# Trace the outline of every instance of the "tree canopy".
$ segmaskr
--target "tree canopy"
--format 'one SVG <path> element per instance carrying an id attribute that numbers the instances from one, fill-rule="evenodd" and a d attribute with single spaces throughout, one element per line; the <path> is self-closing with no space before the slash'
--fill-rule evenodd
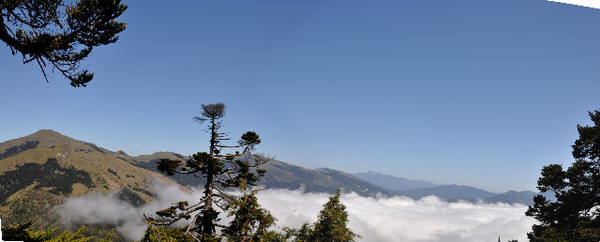
<path id="1" fill-rule="evenodd" d="M 286 229 L 288 234 L 285 237 L 295 237 L 292 241 L 349 241 L 355 241 L 362 237 L 347 227 L 348 217 L 345 206 L 340 201 L 341 189 L 338 189 L 334 195 L 330 197 L 328 202 L 324 205 L 318 216 L 318 220 L 313 224 L 304 223 L 300 229 Z"/>
<path id="2" fill-rule="evenodd" d="M 184 162 L 180 160 L 162 159 L 158 162 L 158 169 L 168 175 L 181 174 L 192 174 L 205 180 L 204 195 L 198 202 L 191 204 L 186 201 L 182 201 L 166 209 L 157 212 L 158 217 L 147 217 L 150 223 L 158 225 L 169 225 L 181 219 L 192 219 L 184 233 L 204 241 L 217 241 L 221 239 L 216 230 L 217 226 L 225 228 L 224 233 L 227 237 L 243 240 L 252 239 L 258 236 L 269 235 L 266 229 L 273 224 L 275 219 L 264 209 L 260 207 L 255 196 L 255 192 L 246 193 L 248 188 L 255 185 L 265 172 L 257 167 L 269 160 L 249 154 L 261 142 L 259 135 L 251 130 L 243 134 L 237 145 L 223 145 L 223 141 L 229 140 L 225 133 L 220 131 L 222 124 L 221 120 L 224 116 L 226 107 L 222 102 L 213 104 L 202 105 L 201 116 L 195 117 L 196 121 L 207 124 L 207 129 L 210 134 L 210 143 L 209 152 L 200 152 L 193 155 Z M 223 211 L 229 211 L 229 215 L 234 216 L 233 220 L 229 226 L 218 224 L 220 213 L 217 208 Z M 236 196 L 226 189 L 240 189 L 242 196 Z M 234 152 L 223 153 L 223 149 L 242 149 Z"/>
<path id="3" fill-rule="evenodd" d="M 352 241 L 361 237 L 347 227 L 348 215 L 345 210 L 346 208 L 340 201 L 341 190 L 338 189 L 335 195 L 329 198 L 329 200 L 323 207 L 319 214 L 318 219 L 314 226 L 314 237 L 320 241 Z"/>
<path id="4" fill-rule="evenodd" d="M 89 56 L 94 47 L 115 43 L 118 39 L 117 35 L 125 29 L 126 24 L 115 20 L 128 8 L 117 0 L 81 0 L 77 1 L 47 0 L 24 1 L 20 0 L 0 0 L 0 39 L 11 49 L 13 56 L 20 52 L 24 63 L 35 62 L 40 68 L 46 81 L 48 81 L 47 68 L 58 71 L 69 80 L 72 87 L 79 87 L 84 86 L 93 79 L 94 75 L 86 69 L 80 67 L 80 62 Z"/>
<path id="5" fill-rule="evenodd" d="M 193 155 L 185 161 L 180 160 L 162 159 L 158 162 L 158 169 L 167 175 L 182 174 L 192 174 L 205 181 L 203 196 L 196 203 L 191 204 L 187 201 L 179 201 L 166 209 L 156 212 L 156 216 L 146 216 L 149 224 L 163 226 L 172 224 L 180 220 L 191 220 L 187 226 L 181 229 L 149 226 L 143 241 L 159 240 L 164 241 L 175 241 L 192 238 L 201 241 L 288 241 L 353 241 L 361 237 L 347 228 L 348 216 L 344 206 L 340 201 L 340 188 L 328 201 L 319 215 L 316 223 L 310 225 L 306 222 L 300 229 L 283 228 L 285 233 L 267 230 L 275 224 L 276 219 L 264 208 L 259 204 L 256 195 L 259 190 L 251 190 L 266 171 L 258 168 L 269 160 L 263 157 L 249 154 L 261 141 L 259 135 L 251 130 L 243 134 L 236 145 L 223 145 L 222 141 L 231 140 L 221 131 L 222 125 L 221 119 L 225 116 L 226 106 L 222 103 L 201 105 L 201 115 L 193 118 L 201 124 L 207 124 L 207 130 L 210 134 L 210 143 L 209 152 L 200 152 Z M 231 219 L 228 225 L 220 223 L 220 211 L 227 212 Z M 224 149 L 242 149 L 234 152 L 224 153 Z M 239 189 L 236 194 L 230 189 Z M 217 227 L 221 228 L 219 233 Z"/>
<path id="6" fill-rule="evenodd" d="M 526 215 L 536 218 L 540 223 L 533 226 L 532 232 L 527 235 L 531 241 L 600 241 L 600 235 L 600 115 L 600 111 L 588 112 L 594 126 L 577 126 L 579 137 L 572 146 L 573 150 L 572 154 L 575 160 L 570 167 L 564 170 L 561 164 L 551 164 L 544 167 L 538 180 L 538 189 L 542 192 L 552 192 L 555 198 L 554 202 L 541 195 L 534 197 L 534 205 L 529 207 Z"/>
<path id="7" fill-rule="evenodd" d="M 70 241 L 79 242 L 85 242 L 92 241 L 95 237 L 86 237 L 84 234 L 85 226 L 80 227 L 76 232 L 70 232 L 66 230 L 59 234 L 57 232 L 59 228 L 55 228 L 35 231 L 30 228 L 33 222 L 32 221 L 22 224 L 9 225 L 5 227 L 2 227 L 2 237 L 0 237 L 0 241 L 16 241 L 39 242 L 45 241 L 52 242 Z M 112 232 L 108 233 L 104 239 L 98 239 L 96 240 L 102 242 L 111 240 Z"/>

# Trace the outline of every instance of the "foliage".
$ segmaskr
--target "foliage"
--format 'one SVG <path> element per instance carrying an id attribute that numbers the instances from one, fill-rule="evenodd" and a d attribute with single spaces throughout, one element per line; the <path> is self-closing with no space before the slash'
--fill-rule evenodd
<path id="1" fill-rule="evenodd" d="M 184 229 L 178 228 L 166 228 L 162 226 L 156 228 L 148 224 L 144 237 L 141 241 L 144 242 L 162 241 L 166 242 L 185 241 L 189 241 L 193 238 L 185 233 Z"/>
<path id="2" fill-rule="evenodd" d="M 331 197 L 328 202 L 324 205 L 324 209 L 320 213 L 318 219 L 314 226 L 313 237 L 318 240 L 327 241 L 354 241 L 355 239 L 360 237 L 351 230 L 347 228 L 347 213 L 345 210 L 346 207 L 340 201 L 340 189 L 338 189 L 335 195 Z"/>
<path id="3" fill-rule="evenodd" d="M 219 132 L 222 127 L 221 119 L 225 116 L 226 106 L 222 103 L 213 104 L 202 105 L 201 116 L 193 118 L 200 123 L 207 123 L 207 129 L 210 134 L 210 143 L 209 152 L 199 152 L 189 157 L 186 161 L 166 159 L 161 159 L 158 163 L 157 169 L 168 175 L 181 174 L 191 174 L 204 179 L 204 195 L 197 203 L 191 204 L 186 201 L 181 201 L 166 209 L 156 212 L 157 217 L 147 217 L 149 223 L 157 225 L 169 225 L 181 219 L 193 219 L 184 232 L 204 241 L 218 241 L 222 238 L 216 233 L 216 226 L 226 227 L 218 223 L 220 219 L 217 208 L 227 211 L 237 211 L 232 213 L 237 219 L 249 221 L 253 224 L 256 219 L 261 220 L 259 226 L 234 224 L 229 226 L 244 228 L 244 232 L 235 233 L 231 230 L 227 230 L 231 236 L 249 236 L 255 228 L 257 234 L 264 234 L 266 228 L 273 223 L 267 223 L 270 214 L 257 214 L 263 212 L 255 201 L 254 193 L 243 195 L 242 200 L 225 189 L 236 188 L 245 193 L 249 186 L 255 186 L 260 177 L 264 176 L 265 170 L 257 169 L 259 165 L 264 164 L 267 160 L 258 156 L 253 156 L 249 153 L 261 142 L 259 135 L 254 132 L 250 131 L 243 134 L 237 145 L 230 146 L 220 143 L 228 139 L 224 132 Z M 242 150 L 231 153 L 221 153 L 226 148 L 238 148 Z"/>
<path id="4" fill-rule="evenodd" d="M 35 61 L 42 71 L 44 77 L 48 81 L 46 72 L 47 62 L 53 70 L 57 70 L 70 81 L 72 86 L 77 87 L 84 86 L 93 79 L 94 74 L 85 69 L 79 68 L 79 63 L 87 57 L 95 47 L 116 42 L 118 38 L 117 34 L 125 29 L 126 23 L 114 21 L 128 8 L 117 0 L 80 0 L 75 2 L 59 0 L 29 1 L 15 0 L 2 0 L 0 4 L 0 39 L 9 46 L 13 55 L 21 53 L 24 63 Z"/>
<path id="5" fill-rule="evenodd" d="M 71 232 L 65 231 L 57 236 L 52 237 L 58 229 L 56 228 L 45 230 L 33 231 L 29 230 L 32 223 L 31 221 L 23 224 L 10 225 L 6 227 L 2 228 L 2 240 L 9 241 L 26 241 L 31 242 L 46 241 L 55 242 L 64 241 L 85 242 L 89 241 L 93 239 L 93 237 L 88 237 L 84 236 L 85 227 L 82 226 L 79 230 L 75 232 Z M 109 237 L 104 240 L 108 241 Z"/>
<path id="6" fill-rule="evenodd" d="M 49 188 L 49 192 L 58 195 L 72 193 L 72 185 L 79 182 L 89 188 L 93 186 L 93 183 L 90 176 L 87 172 L 75 169 L 76 168 L 67 168 L 61 167 L 56 159 L 48 158 L 46 163 L 43 164 L 29 163 L 19 167 L 15 170 L 5 172 L 4 174 L 0 175 L 0 204 L 4 203 L 12 194 L 32 184 L 36 183 L 35 188 Z"/>
<path id="7" fill-rule="evenodd" d="M 270 212 L 260 206 L 256 194 L 258 189 L 247 194 L 238 199 L 231 201 L 226 209 L 230 210 L 229 215 L 234 217 L 229 226 L 224 229 L 223 232 L 231 241 L 259 241 L 263 240 L 270 241 L 274 240 L 273 236 L 277 237 L 277 235 L 267 230 L 270 226 L 274 225 L 276 219 L 270 214 Z"/>
<path id="8" fill-rule="evenodd" d="M 538 180 L 538 189 L 542 192 L 553 192 L 557 201 L 551 201 L 541 195 L 534 197 L 534 205 L 529 207 L 526 215 L 536 218 L 540 223 L 533 226 L 532 231 L 527 235 L 531 241 L 600 241 L 600 213 L 599 209 L 600 203 L 600 110 L 588 113 L 595 126 L 577 126 L 579 137 L 572 146 L 575 162 L 565 171 L 560 164 L 552 164 L 544 167 Z"/>
<path id="9" fill-rule="evenodd" d="M 34 189 L 21 192 L 16 199 L 10 199 L 4 206 L 0 207 L 0 216 L 3 222 L 7 222 L 9 224 L 24 224 L 33 221 L 30 229 L 38 229 L 48 227 L 59 226 L 60 224 L 59 218 L 57 214 L 53 212 L 52 207 L 62 202 L 60 196 L 40 190 Z"/>
<path id="10" fill-rule="evenodd" d="M 314 240 L 313 239 L 314 229 L 313 225 L 306 223 L 305 223 L 298 229 L 291 229 L 286 227 L 284 230 L 286 232 L 286 236 L 285 234 L 286 239 L 293 238 L 292 242 L 293 241 L 301 242 Z"/>
<path id="11" fill-rule="evenodd" d="M 290 237 L 295 236 L 294 241 L 354 241 L 362 237 L 355 233 L 347 227 L 348 215 L 345 209 L 346 207 L 340 201 L 340 196 L 341 190 L 339 188 L 335 195 L 329 198 L 329 201 L 323 206 L 323 210 L 320 211 L 317 222 L 311 225 L 304 223 L 300 229 L 286 229 L 288 233 L 287 233 L 286 237 Z"/>
<path id="12" fill-rule="evenodd" d="M 2 153 L 0 153 L 0 160 L 13 156 L 21 152 L 23 152 L 27 150 L 36 148 L 38 146 L 39 142 L 40 141 L 26 141 L 26 142 L 18 146 L 14 146 L 7 149 Z"/>
<path id="13" fill-rule="evenodd" d="M 86 242 L 91 240 L 95 238 L 93 237 L 85 237 L 84 235 L 84 231 L 85 227 L 83 225 L 79 230 L 75 232 L 71 232 L 65 231 L 58 236 L 47 241 L 54 242 L 65 241 L 82 242 Z M 105 240 L 108 241 L 108 238 Z M 110 233 L 109 235 L 106 236 L 110 236 Z"/>
<path id="14" fill-rule="evenodd" d="M 30 222 L 20 225 L 10 225 L 1 229 L 3 232 L 1 240 L 17 240 L 22 241 L 29 240 L 36 241 L 31 239 L 31 236 L 28 230 L 28 229 L 32 224 L 34 222 Z M 43 241 L 41 240 L 36 240 L 39 241 Z"/>

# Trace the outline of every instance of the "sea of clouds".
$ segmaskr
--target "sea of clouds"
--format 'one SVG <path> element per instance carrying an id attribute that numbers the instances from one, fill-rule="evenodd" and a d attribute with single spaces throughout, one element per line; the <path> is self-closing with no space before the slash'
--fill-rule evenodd
<path id="1" fill-rule="evenodd" d="M 351 192 L 341 196 L 341 202 L 346 205 L 349 216 L 349 227 L 362 236 L 361 241 L 459 241 L 464 242 L 497 241 L 500 236 L 503 242 L 512 239 L 527 241 L 526 234 L 536 221 L 524 215 L 528 206 L 522 205 L 492 204 L 461 202 L 449 203 L 432 196 L 416 200 L 405 197 L 364 197 Z M 143 235 L 147 224 L 142 214 L 151 215 L 155 212 L 163 209 L 178 201 L 195 201 L 203 195 L 200 189 L 192 189 L 191 193 L 185 192 L 176 186 L 169 186 L 157 182 L 154 186 L 157 193 L 157 199 L 141 207 L 135 207 L 118 199 L 115 193 L 106 195 L 95 193 L 67 199 L 65 203 L 54 208 L 64 225 L 80 224 L 109 223 L 117 226 L 117 231 L 132 240 L 139 240 Z M 284 227 L 298 228 L 303 222 L 316 222 L 318 213 L 331 195 L 322 193 L 305 193 L 301 190 L 266 189 L 258 193 L 259 203 L 277 218 L 276 229 Z"/>

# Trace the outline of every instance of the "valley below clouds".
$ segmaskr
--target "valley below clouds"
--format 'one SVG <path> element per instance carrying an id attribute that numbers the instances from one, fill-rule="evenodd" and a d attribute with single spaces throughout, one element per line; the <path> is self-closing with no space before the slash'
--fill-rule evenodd
<path id="1" fill-rule="evenodd" d="M 535 221 L 524 214 L 528 206 L 523 205 L 511 205 L 500 203 L 493 204 L 462 202 L 446 202 L 432 196 L 416 200 L 406 197 L 364 197 L 351 192 L 341 196 L 341 201 L 346 207 L 349 217 L 349 227 L 363 237 L 359 241 L 470 241 L 474 242 L 487 241 L 496 241 L 500 236 L 504 242 L 510 239 L 527 240 L 526 235 Z M 146 226 L 143 214 L 152 215 L 157 211 L 165 208 L 176 202 L 185 200 L 193 202 L 202 196 L 201 190 L 195 189 L 190 193 L 181 190 L 176 186 L 169 186 L 156 182 L 157 199 L 141 207 L 135 207 L 118 199 L 115 193 L 105 195 L 98 193 L 69 198 L 61 205 L 53 208 L 65 225 L 84 223 L 109 223 L 117 226 L 117 231 L 132 240 L 138 240 L 143 236 Z M 259 203 L 277 218 L 275 229 L 279 230 L 284 227 L 299 228 L 303 222 L 316 222 L 318 213 L 331 195 L 323 193 L 305 193 L 301 190 L 266 189 L 258 193 Z M 229 219 L 222 219 L 226 223 Z"/>

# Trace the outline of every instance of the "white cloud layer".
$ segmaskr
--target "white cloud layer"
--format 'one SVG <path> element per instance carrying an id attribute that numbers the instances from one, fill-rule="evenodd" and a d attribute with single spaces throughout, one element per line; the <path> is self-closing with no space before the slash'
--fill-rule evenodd
<path id="1" fill-rule="evenodd" d="M 445 202 L 433 196 L 424 198 L 416 201 L 406 197 L 377 198 L 363 197 L 353 193 L 342 195 L 341 202 L 346 205 L 349 216 L 349 228 L 362 235 L 364 241 L 471 241 L 475 242 L 486 241 L 496 241 L 499 236 L 504 240 L 515 239 L 526 242 L 526 234 L 535 220 L 525 216 L 526 206 L 522 205 L 492 204 L 474 204 L 465 202 L 453 203 Z M 271 211 L 278 220 L 278 226 L 286 226 L 297 227 L 303 222 L 314 222 L 318 213 L 328 198 L 328 194 L 304 194 L 300 191 L 276 190 L 266 190 L 259 193 L 260 203 Z"/>
<path id="2" fill-rule="evenodd" d="M 474 204 L 465 202 L 453 203 L 444 202 L 435 197 L 427 197 L 416 201 L 407 197 L 375 198 L 362 197 L 354 193 L 342 195 L 341 202 L 346 205 L 349 216 L 349 227 L 363 237 L 362 241 L 459 241 L 464 242 L 497 241 L 499 236 L 505 241 L 512 239 L 526 241 L 526 235 L 535 221 L 525 216 L 526 206 L 520 205 L 492 204 Z M 64 204 L 54 208 L 64 224 L 80 223 L 108 223 L 117 225 L 117 231 L 123 234 L 129 239 L 138 240 L 143 236 L 146 224 L 142 214 L 151 214 L 168 206 L 172 203 L 182 200 L 194 201 L 201 196 L 201 190 L 194 190 L 193 194 L 186 193 L 173 186 L 157 184 L 158 198 L 150 204 L 137 208 L 116 199 L 114 193 L 107 196 L 96 193 L 68 199 Z M 319 193 L 310 193 L 306 194 L 299 190 L 295 191 L 275 189 L 262 190 L 258 195 L 260 204 L 269 210 L 277 219 L 277 228 L 288 227 L 297 228 L 303 223 L 316 221 L 318 213 L 331 195 Z"/>
<path id="3" fill-rule="evenodd" d="M 177 201 L 193 201 L 203 194 L 194 188 L 190 194 L 181 190 L 176 186 L 169 186 L 157 180 L 154 185 L 154 190 L 157 191 L 157 198 L 152 202 L 141 207 L 135 207 L 128 203 L 123 202 L 118 199 L 116 193 L 105 195 L 95 192 L 82 196 L 69 198 L 62 204 L 53 209 L 59 216 L 62 223 L 68 226 L 84 223 L 85 224 L 107 223 L 117 226 L 117 231 L 130 240 L 138 240 L 143 237 L 147 224 L 142 214 L 154 215 L 155 212 L 166 208 Z"/>

